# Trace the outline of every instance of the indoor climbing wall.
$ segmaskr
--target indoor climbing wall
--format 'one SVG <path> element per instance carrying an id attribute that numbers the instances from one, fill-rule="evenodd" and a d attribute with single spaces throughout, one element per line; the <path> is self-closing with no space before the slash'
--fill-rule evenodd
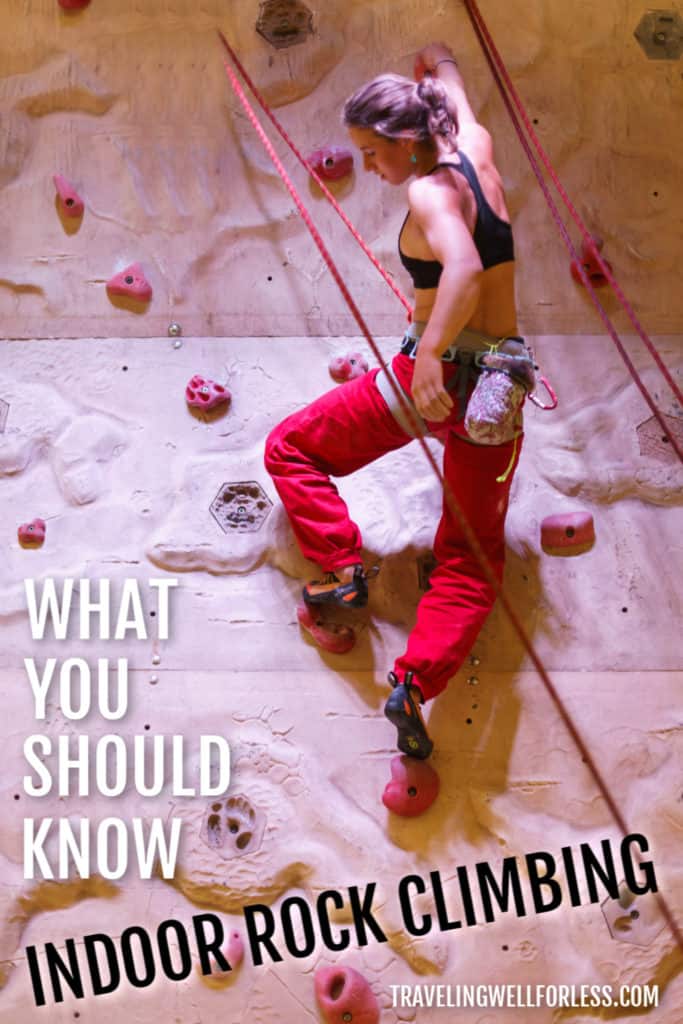
<path id="1" fill-rule="evenodd" d="M 588 900 L 543 914 L 508 911 L 465 925 L 457 869 L 543 851 L 619 845 L 621 832 L 504 611 L 497 606 L 468 660 L 428 714 L 436 749 L 428 771 L 395 758 L 394 732 L 382 715 L 387 671 L 403 645 L 428 578 L 441 489 L 415 444 L 339 483 L 363 531 L 368 565 L 380 564 L 368 609 L 340 614 L 336 653 L 322 651 L 298 615 L 301 582 L 316 571 L 300 554 L 262 459 L 265 437 L 288 413 L 376 361 L 227 82 L 220 28 L 267 100 L 402 289 L 409 287 L 395 250 L 406 195 L 364 175 L 338 121 L 343 99 L 361 82 L 384 68 L 410 74 L 415 50 L 434 38 L 451 42 L 478 110 L 494 136 L 516 230 L 520 323 L 560 401 L 554 413 L 528 405 L 526 438 L 508 517 L 506 590 L 631 831 L 647 836 L 660 890 L 680 927 L 683 918 L 680 686 L 680 521 L 683 474 L 670 440 L 683 444 L 683 411 L 608 289 L 599 291 L 641 379 L 658 403 L 669 437 L 648 407 L 576 278 L 461 4 L 363 0 L 315 5 L 301 0 L 6 1 L 0 64 L 0 209 L 5 227 L 0 259 L 0 492 L 0 682 L 5 703 L 0 831 L 0 1024 L 85 1021 L 263 1024 L 461 1020 L 479 1024 L 586 1024 L 594 1010 L 395 1005 L 393 985 L 660 985 L 659 1007 L 611 1012 L 610 1020 L 679 1024 L 683 959 L 653 897 Z M 594 5 L 490 0 L 481 9 L 562 181 L 680 386 L 680 92 L 676 11 L 655 21 L 633 0 Z M 132 927 L 154 936 L 169 919 L 186 927 L 207 912 L 222 922 L 230 975 L 206 978 L 193 940 L 191 972 L 178 981 L 162 973 L 137 988 L 126 978 L 109 994 L 51 997 L 45 944 L 85 957 L 85 936 L 105 933 L 118 948 Z M 24 878 L 23 819 L 87 821 L 94 835 L 112 815 L 126 823 L 179 822 L 183 832 L 172 877 L 144 877 L 134 856 L 122 877 Z M 121 793 L 27 794 L 25 740 L 36 733 L 73 744 L 118 734 L 127 744 L 183 736 L 184 787 L 169 777 L 157 795 L 144 797 L 129 783 Z M 395 351 L 406 314 L 299 164 L 279 140 L 276 145 L 387 358 Z M 59 673 L 68 658 L 96 667 L 101 658 L 129 663 L 127 713 L 111 722 L 94 706 L 80 718 Z M 32 637 L 24 579 L 74 586 L 74 612 L 65 639 Z M 200 737 L 221 736 L 231 748 L 231 782 L 220 796 L 192 793 L 204 756 Z M 352 932 L 348 949 L 331 949 L 305 919 L 330 889 L 344 896 L 331 928 Z M 432 914 L 432 930 L 410 936 L 396 892 L 411 874 L 427 882 L 415 914 Z M 254 962 L 244 907 L 270 909 L 277 956 Z M 88 601 L 110 584 L 111 629 L 81 637 L 79 614 Z M 350 894 L 373 886 L 377 928 L 360 942 Z M 25 658 L 42 670 L 53 657 L 55 678 L 38 721 Z M 36 949 L 49 1007 L 36 1007 L 26 949 Z M 127 605 L 132 627 L 115 637 L 117 614 L 135 581 L 141 605 Z M 184 954 L 179 925 L 169 940 L 176 972 Z M 161 589 L 148 581 L 171 581 L 167 636 Z M 580 253 L 590 274 L 600 273 L 593 252 Z M 55 864 L 55 830 L 44 847 Z"/>
<path id="2" fill-rule="evenodd" d="M 448 38 L 458 56 L 478 112 L 494 134 L 518 236 L 520 312 L 524 329 L 532 333 L 585 332 L 594 324 L 592 306 L 570 285 L 567 252 L 549 222 L 546 206 L 460 2 L 425 5 L 409 0 L 353 0 L 310 7 L 312 27 L 295 5 L 289 20 L 287 0 L 262 5 L 256 0 L 145 0 L 145 4 L 94 0 L 81 11 L 65 12 L 56 0 L 7 1 L 2 49 L 0 177 L 4 235 L 0 264 L 3 333 L 9 338 L 164 336 L 169 322 L 179 320 L 188 336 L 356 335 L 356 325 L 227 81 L 217 29 L 223 30 L 253 79 L 305 155 L 347 144 L 339 115 L 343 101 L 358 84 L 385 68 L 410 75 L 414 51 L 425 40 Z M 604 240 L 604 251 L 652 332 L 676 332 L 681 319 L 677 283 L 680 212 L 676 190 L 683 146 L 680 135 L 680 61 L 650 59 L 633 35 L 647 7 L 636 0 L 581 5 L 572 19 L 561 2 L 488 2 L 485 13 L 541 138 L 592 233 Z M 277 146 L 376 333 L 388 335 L 402 330 L 402 311 L 286 146 Z M 403 280 L 395 245 L 404 198 L 388 190 L 356 162 L 351 176 L 332 185 L 344 208 L 389 270 Z M 127 311 L 106 282 L 137 262 L 154 293 L 147 303 Z M 86 204 L 81 219 L 56 202 L 55 174 L 64 177 Z M 272 12 L 261 27 L 278 45 L 256 30 L 261 5 Z"/>

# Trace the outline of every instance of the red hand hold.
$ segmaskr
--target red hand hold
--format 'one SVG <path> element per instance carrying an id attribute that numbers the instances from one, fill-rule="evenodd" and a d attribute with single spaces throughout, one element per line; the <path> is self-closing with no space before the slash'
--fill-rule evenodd
<path id="1" fill-rule="evenodd" d="M 46 534 L 46 525 L 44 520 L 36 518 L 32 522 L 20 525 L 17 532 L 20 545 L 26 548 L 36 548 L 41 546 L 44 542 Z"/>
<path id="2" fill-rule="evenodd" d="M 315 151 L 308 156 L 307 161 L 314 169 L 320 178 L 329 181 L 339 180 L 351 174 L 353 169 L 353 156 L 349 149 L 334 146 L 323 148 Z"/>
<path id="3" fill-rule="evenodd" d="M 329 653 L 344 654 L 351 650 L 355 644 L 355 634 L 352 628 L 331 622 L 326 623 L 317 617 L 306 604 L 302 604 L 297 607 L 297 619 L 302 628 L 307 631 L 318 646 Z"/>
<path id="4" fill-rule="evenodd" d="M 190 407 L 207 411 L 213 409 L 222 404 L 230 401 L 231 395 L 228 389 L 212 380 L 206 379 L 199 375 L 194 375 L 186 387 L 185 395 L 187 403 Z"/>
<path id="5" fill-rule="evenodd" d="M 326 1024 L 342 1024 L 351 1020 L 355 1024 L 378 1024 L 380 1017 L 379 1004 L 366 979 L 358 971 L 348 967 L 324 967 L 316 971 L 314 983 L 316 996 Z"/>
<path id="6" fill-rule="evenodd" d="M 584 240 L 581 250 L 581 263 L 593 286 L 602 287 L 609 283 L 597 261 L 597 256 L 603 249 L 603 240 L 593 235 L 592 244 L 587 244 Z M 570 267 L 571 274 L 576 283 L 583 285 L 576 260 L 572 260 Z M 602 260 L 612 272 L 612 266 L 608 261 Z"/>
<path id="7" fill-rule="evenodd" d="M 66 178 L 61 175 L 57 174 L 53 176 L 53 181 L 60 200 L 60 207 L 64 216 L 71 218 L 76 218 L 82 216 L 84 211 L 84 205 L 83 201 L 76 191 Z"/>
<path id="8" fill-rule="evenodd" d="M 587 512 L 568 513 L 552 515 L 543 519 L 541 523 L 541 543 L 544 551 L 551 554 L 561 554 L 570 555 L 583 553 L 591 548 L 595 541 L 595 534 L 593 516 Z"/>
<path id="9" fill-rule="evenodd" d="M 151 286 L 147 280 L 139 263 L 133 263 L 119 273 L 113 276 L 107 283 L 107 290 L 111 295 L 122 296 L 135 299 L 139 301 L 146 302 L 150 300 L 153 294 Z"/>
<path id="10" fill-rule="evenodd" d="M 90 0 L 58 0 L 59 5 L 66 10 L 75 10 L 84 8 L 90 4 Z"/>
<path id="11" fill-rule="evenodd" d="M 333 358 L 330 362 L 329 367 L 330 376 L 338 383 L 343 383 L 357 378 L 368 372 L 368 363 L 362 354 L 358 352 L 351 352 L 346 355 Z"/>
<path id="12" fill-rule="evenodd" d="M 397 754 L 391 761 L 391 770 L 392 778 L 385 788 L 382 798 L 384 805 L 392 812 L 403 817 L 415 817 L 425 812 L 436 800 L 440 787 L 440 780 L 437 773 L 428 762 Z"/>

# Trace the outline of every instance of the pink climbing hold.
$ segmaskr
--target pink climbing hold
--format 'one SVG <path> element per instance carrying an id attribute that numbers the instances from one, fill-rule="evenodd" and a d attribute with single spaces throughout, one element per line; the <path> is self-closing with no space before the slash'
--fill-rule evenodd
<path id="1" fill-rule="evenodd" d="M 362 354 L 358 352 L 351 352 L 343 356 L 336 357 L 331 360 L 329 366 L 329 372 L 331 377 L 338 383 L 343 383 L 357 378 L 368 372 L 368 363 Z"/>
<path id="2" fill-rule="evenodd" d="M 139 263 L 133 263 L 107 281 L 107 290 L 111 295 L 127 297 L 143 302 L 149 301 L 153 294 L 151 286 L 147 280 Z"/>
<path id="3" fill-rule="evenodd" d="M 231 395 L 228 389 L 210 379 L 206 379 L 199 375 L 193 375 L 186 388 L 185 393 L 187 404 L 193 408 L 208 411 L 230 401 Z"/>
<path id="4" fill-rule="evenodd" d="M 32 522 L 20 525 L 17 532 L 20 545 L 25 548 L 36 548 L 41 547 L 44 542 L 46 534 L 46 524 L 44 520 L 36 517 Z"/>
<path id="5" fill-rule="evenodd" d="M 591 548 L 595 541 L 595 534 L 593 516 L 588 512 L 574 512 L 552 515 L 544 518 L 541 523 L 541 543 L 543 550 L 550 554 L 571 555 L 583 553 Z"/>
<path id="6" fill-rule="evenodd" d="M 307 160 L 321 179 L 329 181 L 336 181 L 348 176 L 352 173 L 354 161 L 351 151 L 341 147 L 331 146 L 319 149 L 310 154 Z"/>
<path id="7" fill-rule="evenodd" d="M 66 10 L 76 10 L 84 8 L 90 4 L 90 0 L 58 0 L 59 5 Z"/>
<path id="8" fill-rule="evenodd" d="M 345 1024 L 350 1021 L 354 1024 L 379 1024 L 380 1012 L 378 1001 L 366 979 L 354 969 L 349 967 L 330 967 L 321 968 L 316 972 L 314 983 L 316 996 L 326 1024 Z"/>
<path id="9" fill-rule="evenodd" d="M 230 966 L 230 970 L 224 971 L 216 969 L 211 974 L 203 975 L 201 963 L 196 964 L 195 970 L 202 982 L 208 987 L 214 990 L 225 989 L 234 981 L 244 957 L 244 944 L 239 931 L 234 930 L 230 933 L 228 941 L 224 946 L 221 952 Z"/>
<path id="10" fill-rule="evenodd" d="M 308 632 L 317 645 L 327 652 L 335 654 L 346 654 L 355 646 L 355 634 L 352 628 L 344 625 L 328 622 L 316 617 L 310 608 L 305 603 L 297 606 L 297 618 L 301 627 Z"/>
<path id="11" fill-rule="evenodd" d="M 392 812 L 403 817 L 415 817 L 427 811 L 437 798 L 440 787 L 439 775 L 427 761 L 401 755 L 396 755 L 391 762 L 391 780 L 386 786 L 382 796 L 383 803 Z"/>
<path id="12" fill-rule="evenodd" d="M 84 209 L 84 204 L 82 199 L 67 179 L 61 175 L 57 174 L 53 176 L 53 181 L 59 197 L 60 203 L 60 208 L 64 216 L 71 218 L 77 218 L 83 215 Z"/>
<path id="13" fill-rule="evenodd" d="M 601 238 L 593 236 L 590 245 L 583 240 L 581 249 L 580 262 L 591 283 L 595 287 L 603 287 L 609 282 L 598 262 L 597 257 L 601 252 L 604 244 Z M 571 274 L 575 282 L 584 286 L 576 259 L 572 261 L 570 267 Z M 608 268 L 612 272 L 612 266 L 608 261 L 602 260 Z"/>
<path id="14" fill-rule="evenodd" d="M 224 954 L 233 971 L 242 964 L 244 956 L 244 944 L 239 931 L 233 930 L 230 934 L 227 945 L 224 950 Z"/>

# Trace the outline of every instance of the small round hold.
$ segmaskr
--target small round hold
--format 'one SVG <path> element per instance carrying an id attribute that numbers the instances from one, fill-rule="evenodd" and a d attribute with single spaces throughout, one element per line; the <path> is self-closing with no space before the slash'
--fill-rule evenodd
<path id="1" fill-rule="evenodd" d="M 20 545 L 24 548 L 36 548 L 41 547 L 45 540 L 46 532 L 46 524 L 44 520 L 37 518 L 32 521 L 19 526 L 17 533 Z"/>
<path id="2" fill-rule="evenodd" d="M 154 675 L 151 675 L 149 680 L 150 684 L 154 685 L 158 683 L 159 681 L 159 676 L 156 674 L 152 674 Z"/>
<path id="3" fill-rule="evenodd" d="M 554 555 L 575 555 L 584 553 L 591 549 L 596 540 L 594 523 L 592 514 L 586 511 L 551 515 L 544 518 L 541 523 L 541 546 L 546 553 Z"/>
<path id="4" fill-rule="evenodd" d="M 159 654 L 154 654 L 152 658 L 152 663 L 155 665 L 159 665 L 161 661 L 161 658 Z"/>
<path id="5" fill-rule="evenodd" d="M 173 343 L 173 348 L 176 349 L 180 349 L 182 346 L 182 340 L 178 339 L 175 339 Z"/>
<path id="6" fill-rule="evenodd" d="M 467 683 L 472 686 L 478 685 L 479 681 L 477 677 L 476 676 L 472 676 L 468 678 Z"/>
<path id="7" fill-rule="evenodd" d="M 177 322 L 171 322 L 168 327 L 168 334 L 170 337 L 177 338 L 182 334 L 182 330 L 181 325 Z"/>

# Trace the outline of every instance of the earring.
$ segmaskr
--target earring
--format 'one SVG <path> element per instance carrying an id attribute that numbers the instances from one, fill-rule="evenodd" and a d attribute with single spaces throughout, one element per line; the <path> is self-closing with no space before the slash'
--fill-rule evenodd
<path id="1" fill-rule="evenodd" d="M 412 153 L 410 157 L 410 161 L 412 164 L 416 164 L 417 162 L 417 158 L 415 154 L 416 153 Z"/>

